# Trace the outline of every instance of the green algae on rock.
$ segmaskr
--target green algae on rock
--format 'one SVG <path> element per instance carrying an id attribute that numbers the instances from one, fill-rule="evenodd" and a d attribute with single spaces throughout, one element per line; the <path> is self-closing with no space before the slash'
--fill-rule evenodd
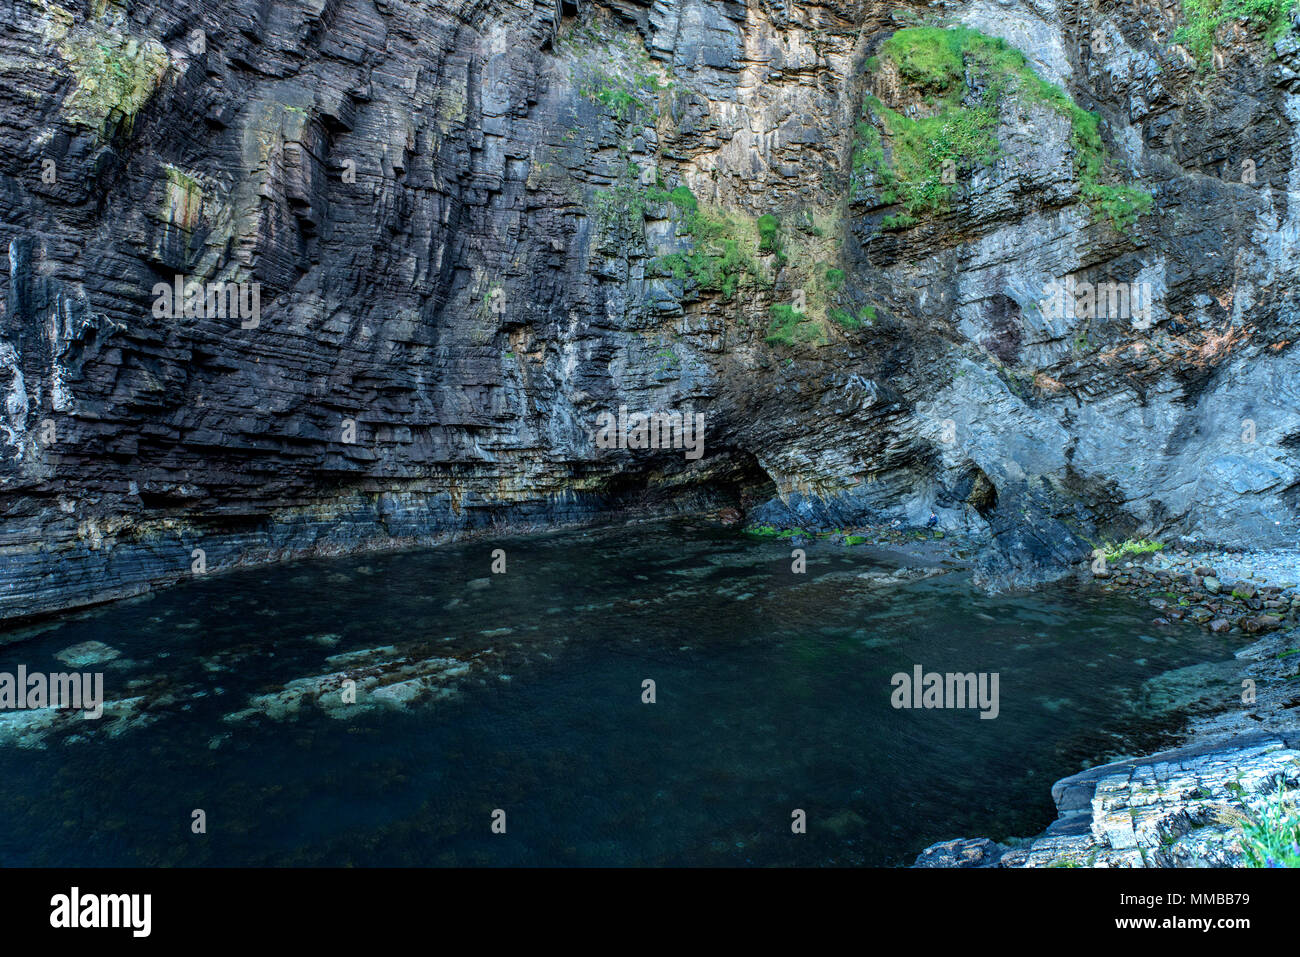
<path id="1" fill-rule="evenodd" d="M 136 116 L 155 91 L 171 62 L 166 51 L 158 41 L 140 39 L 110 31 L 74 31 L 59 48 L 77 84 L 65 102 L 64 111 L 69 118 L 109 137 L 118 123 L 129 133 Z"/>

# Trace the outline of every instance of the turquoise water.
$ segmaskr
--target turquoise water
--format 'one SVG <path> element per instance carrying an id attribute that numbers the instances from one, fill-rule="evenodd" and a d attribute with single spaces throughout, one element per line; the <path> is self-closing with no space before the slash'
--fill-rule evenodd
<path id="1" fill-rule="evenodd" d="M 894 568 L 871 550 L 819 544 L 809 547 L 807 574 L 791 574 L 788 545 L 682 521 L 291 564 L 207 578 L 65 621 L 0 649 L 0 670 L 70 671 L 55 655 L 84 641 L 103 642 L 119 657 L 79 670 L 103 670 L 106 699 L 138 698 L 129 712 L 9 737 L 0 751 L 0 865 L 892 865 L 909 863 L 923 846 L 948 837 L 1030 835 L 1051 822 L 1050 783 L 1108 755 L 1155 744 L 1173 720 L 1142 709 L 1140 684 L 1165 669 L 1231 657 L 1231 646 L 1191 626 L 1152 626 L 1153 610 L 1135 601 L 1057 587 L 1026 597 L 983 597 L 960 570 L 900 585 L 874 583 L 857 575 Z M 1000 714 L 982 721 L 975 710 L 895 710 L 890 703 L 892 674 L 925 670 L 999 673 Z M 328 710 L 309 694 L 285 714 L 295 679 L 348 671 L 360 687 L 355 706 L 328 690 Z M 397 675 L 426 680 L 422 696 L 380 704 L 373 691 Z M 492 549 L 506 550 L 506 574 L 491 574 Z M 794 809 L 807 812 L 807 834 L 790 831 Z M 192 833 L 193 810 L 206 813 L 206 834 Z M 656 703 L 642 702 L 644 680 L 655 681 Z M 491 831 L 497 809 L 505 811 L 506 833 Z"/>

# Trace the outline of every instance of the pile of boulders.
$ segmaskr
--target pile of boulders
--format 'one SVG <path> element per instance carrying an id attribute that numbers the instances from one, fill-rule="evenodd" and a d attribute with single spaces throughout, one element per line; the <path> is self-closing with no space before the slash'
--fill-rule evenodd
<path id="1" fill-rule="evenodd" d="M 1212 566 L 1198 564 L 1185 568 L 1153 568 L 1130 562 L 1097 575 L 1106 590 L 1133 589 L 1148 595 L 1149 602 L 1158 612 L 1154 624 L 1168 624 L 1174 621 L 1189 621 L 1203 625 L 1214 633 L 1260 634 L 1295 625 L 1300 614 L 1300 593 L 1293 582 L 1270 584 L 1247 579 L 1223 581 Z"/>

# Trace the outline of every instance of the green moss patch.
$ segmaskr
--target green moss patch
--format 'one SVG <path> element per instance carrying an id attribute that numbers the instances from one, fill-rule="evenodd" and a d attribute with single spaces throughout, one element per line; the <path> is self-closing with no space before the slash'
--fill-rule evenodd
<path id="1" fill-rule="evenodd" d="M 1187 49 L 1202 68 L 1212 65 L 1212 53 L 1218 29 L 1227 23 L 1242 22 L 1263 31 L 1266 42 L 1271 46 L 1290 28 L 1292 10 L 1300 0 L 1182 0 L 1184 24 L 1175 31 L 1173 40 Z"/>
<path id="2" fill-rule="evenodd" d="M 165 49 L 155 41 L 140 41 L 135 38 L 107 32 L 101 33 L 91 32 L 70 36 L 59 48 L 76 81 L 76 87 L 64 102 L 64 112 L 72 120 L 103 134 L 111 132 L 106 127 L 119 120 L 129 130 L 136 116 L 156 89 L 169 65 L 169 59 Z"/>
<path id="3" fill-rule="evenodd" d="M 1151 554 L 1164 549 L 1164 543 L 1148 540 L 1128 540 L 1118 544 L 1107 543 L 1104 547 L 1105 560 L 1109 562 L 1117 562 L 1127 557 Z"/>
<path id="4" fill-rule="evenodd" d="M 797 310 L 792 305 L 780 304 L 771 307 L 771 319 L 765 340 L 768 344 L 792 345 L 817 342 L 823 340 L 823 330 L 821 325 L 804 313 Z"/>
<path id="5" fill-rule="evenodd" d="M 911 116 L 891 108 L 872 95 L 865 98 L 852 160 L 854 189 L 862 190 L 870 177 L 880 190 L 881 202 L 900 205 L 902 210 L 885 218 L 881 228 L 900 229 L 915 224 L 921 215 L 947 207 L 959 173 L 994 162 L 998 154 L 997 127 L 1001 101 L 1010 94 L 1047 106 L 1068 119 L 1081 197 L 1096 216 L 1108 218 L 1117 229 L 1125 230 L 1152 207 L 1152 194 L 1137 186 L 1122 184 L 1109 164 L 1099 130 L 1099 115 L 1079 108 L 1064 90 L 1036 75 L 1022 53 L 1001 40 L 964 27 L 911 27 L 898 31 L 881 46 L 878 67 L 891 63 L 901 80 L 921 98 L 929 115 Z M 975 81 L 981 92 L 974 93 L 968 79 Z M 882 133 L 888 136 L 888 157 Z"/>

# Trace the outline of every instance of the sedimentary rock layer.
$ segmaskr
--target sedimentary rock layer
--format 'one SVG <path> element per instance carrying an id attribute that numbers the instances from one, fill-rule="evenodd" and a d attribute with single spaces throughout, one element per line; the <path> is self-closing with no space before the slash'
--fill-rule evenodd
<path id="1" fill-rule="evenodd" d="M 1219 30 L 1209 64 L 1175 40 L 1181 7 L 1150 4 L 1115 12 L 1038 0 L 907 8 L 872 0 L 790 4 L 773 0 L 230 0 L 220 5 L 187 0 L 13 0 L 0 8 L 0 236 L 9 258 L 0 332 L 0 619 L 29 615 L 132 593 L 191 573 L 304 553 L 424 542 L 496 522 L 529 525 L 591 519 L 612 508 L 745 506 L 760 520 L 805 526 L 936 519 L 988 542 L 980 579 L 994 587 L 1062 575 L 1104 536 L 1186 534 L 1229 544 L 1282 543 L 1297 532 L 1296 217 L 1300 48 L 1295 29 L 1269 39 L 1249 23 Z M 596 417 L 619 408 L 704 412 L 706 454 L 696 463 L 671 449 L 598 449 Z M 939 87 L 885 43 L 923 16 L 1023 50 L 1024 68 L 967 49 Z M 948 109 L 979 120 L 997 149 L 907 174 L 905 126 Z M 1054 308 L 1050 289 L 1144 290 L 1148 311 Z M 180 286 L 235 283 L 245 296 L 221 310 L 173 301 Z M 1118 220 L 1095 201 L 1127 186 L 1150 195 L 1150 211 Z M 911 210 L 890 177 L 935 178 L 944 200 Z M 1096 114 L 1097 144 L 1087 148 L 1069 103 Z"/>

